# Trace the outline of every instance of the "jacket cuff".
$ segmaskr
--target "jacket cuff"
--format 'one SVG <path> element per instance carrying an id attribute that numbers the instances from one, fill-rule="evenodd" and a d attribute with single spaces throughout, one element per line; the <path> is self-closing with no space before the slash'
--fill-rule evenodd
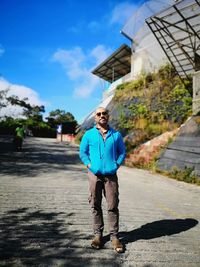
<path id="1" fill-rule="evenodd" d="M 117 166 L 119 167 L 121 165 L 121 161 L 116 161 Z"/>
<path id="2" fill-rule="evenodd" d="M 90 164 L 90 163 L 89 159 L 88 161 L 85 161 L 84 164 L 87 168 L 88 164 Z"/>

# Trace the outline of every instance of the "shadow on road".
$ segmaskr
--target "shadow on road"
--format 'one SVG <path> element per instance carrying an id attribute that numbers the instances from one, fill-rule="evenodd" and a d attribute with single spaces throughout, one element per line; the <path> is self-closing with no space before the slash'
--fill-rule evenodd
<path id="1" fill-rule="evenodd" d="M 94 251 L 91 249 L 87 249 L 83 246 L 78 245 L 81 239 L 87 239 L 78 231 L 73 231 L 70 229 L 72 213 L 54 212 L 45 212 L 41 210 L 34 212 L 26 208 L 19 209 L 8 211 L 1 219 L 0 230 L 1 234 L 0 245 L 0 265 L 8 267 L 15 266 L 42 266 L 46 267 L 55 266 L 90 266 L 92 260 L 93 262 L 93 255 Z M 107 259 L 103 260 L 104 266 L 110 266 L 110 262 L 115 262 L 115 259 L 113 255 L 113 259 Z M 119 266 L 117 262 L 114 266 Z"/>
<path id="2" fill-rule="evenodd" d="M 24 143 L 22 152 L 14 152 L 12 144 L 12 137 L 0 137 L 0 173 L 4 175 L 11 175 L 26 176 L 33 177 L 41 174 L 58 172 L 59 170 L 82 171 L 80 167 L 79 150 L 78 146 L 74 146 L 67 144 L 57 143 L 55 139 L 50 140 L 39 138 L 26 138 Z"/>
<path id="3" fill-rule="evenodd" d="M 156 238 L 164 236 L 168 236 L 180 233 L 184 231 L 186 231 L 194 227 L 198 224 L 198 221 L 192 218 L 188 218 L 184 219 L 169 219 L 157 221 L 150 223 L 148 223 L 144 225 L 137 229 L 127 232 L 120 232 L 120 237 L 124 244 L 130 243 L 142 239 L 147 240 Z"/>

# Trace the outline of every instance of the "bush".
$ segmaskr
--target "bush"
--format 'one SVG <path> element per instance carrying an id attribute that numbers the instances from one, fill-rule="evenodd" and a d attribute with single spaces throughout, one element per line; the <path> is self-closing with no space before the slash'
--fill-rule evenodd
<path id="1" fill-rule="evenodd" d="M 14 135 L 16 127 L 20 124 L 22 124 L 24 127 L 32 132 L 33 136 L 38 137 L 44 137 L 55 138 L 56 136 L 56 129 L 54 129 L 49 126 L 48 126 L 46 122 L 38 122 L 34 121 L 31 119 L 23 120 L 25 119 L 14 119 L 9 117 L 0 122 L 0 134 L 10 135 Z"/>
<path id="2" fill-rule="evenodd" d="M 19 124 L 23 124 L 24 126 L 24 120 L 22 119 L 14 119 L 10 117 L 6 117 L 4 120 L 0 121 L 0 134 L 9 135 L 14 135 L 15 131 L 15 130 Z"/>
<path id="3" fill-rule="evenodd" d="M 38 126 L 34 127 L 31 127 L 30 130 L 31 130 L 34 137 L 43 137 L 52 138 L 56 138 L 57 132 L 56 134 L 56 129 L 55 129 L 49 127 L 45 127 Z"/>
<path id="4" fill-rule="evenodd" d="M 173 167 L 170 173 L 171 177 L 177 180 L 182 181 L 189 183 L 193 183 L 198 184 L 200 185 L 200 180 L 197 176 L 194 171 L 194 167 L 187 167 L 186 165 L 184 170 L 177 169 L 179 168 L 175 167 L 177 166 Z"/>
<path id="5" fill-rule="evenodd" d="M 192 98 L 190 93 L 192 86 L 190 79 L 183 84 L 176 74 L 174 70 L 169 64 L 160 68 L 158 72 L 143 75 L 137 80 L 119 85 L 117 88 L 113 101 L 113 107 L 119 106 L 118 118 L 116 118 L 116 108 L 113 108 L 113 114 L 111 113 L 110 120 L 114 122 L 117 128 L 127 134 L 137 129 L 141 129 L 145 131 L 148 138 L 151 138 L 161 134 L 166 131 L 174 129 L 178 127 L 191 115 L 192 109 Z"/>

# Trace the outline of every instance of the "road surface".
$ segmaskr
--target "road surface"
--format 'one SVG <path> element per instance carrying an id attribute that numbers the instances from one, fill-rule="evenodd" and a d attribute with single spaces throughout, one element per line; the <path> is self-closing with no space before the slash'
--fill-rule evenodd
<path id="1" fill-rule="evenodd" d="M 7 137 L 0 137 L 0 266 L 42 266 L 46 267 L 63 266 L 71 267 L 80 266 L 108 266 L 119 267 L 124 266 L 157 267 L 200 267 L 200 187 L 188 184 L 142 170 L 121 167 L 118 174 L 120 187 L 120 237 L 126 248 L 125 253 L 119 255 L 114 252 L 109 241 L 106 217 L 106 208 L 105 199 L 103 203 L 105 220 L 105 227 L 104 248 L 97 251 L 90 248 L 90 241 L 92 237 L 90 208 L 88 204 L 88 190 L 87 171 L 81 163 L 78 156 L 78 146 L 58 142 L 54 139 L 34 138 L 25 138 L 23 152 L 14 152 L 12 148 L 11 139 Z"/>

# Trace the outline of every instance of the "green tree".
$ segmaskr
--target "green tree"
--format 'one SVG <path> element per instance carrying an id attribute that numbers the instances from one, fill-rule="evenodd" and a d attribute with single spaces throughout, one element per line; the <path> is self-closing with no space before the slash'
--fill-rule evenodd
<path id="1" fill-rule="evenodd" d="M 32 105 L 27 102 L 28 100 L 28 98 L 21 99 L 20 100 L 18 96 L 14 96 L 14 95 L 7 98 L 8 102 L 12 105 L 17 105 L 23 108 L 23 115 L 28 119 L 32 119 L 34 121 L 38 122 L 42 122 L 43 120 L 42 115 L 41 113 L 45 112 L 45 108 L 42 104 L 41 106 L 36 105 Z"/>
<path id="2" fill-rule="evenodd" d="M 6 93 L 7 95 L 8 90 L 0 90 L 0 109 L 4 107 L 6 107 L 7 102 L 6 97 Z"/>
<path id="3" fill-rule="evenodd" d="M 50 112 L 48 117 L 46 118 L 49 125 L 53 128 L 54 128 L 58 125 L 66 122 L 75 122 L 77 123 L 73 115 L 69 112 L 65 112 L 64 110 L 63 110 L 58 109 L 54 110 Z"/>

